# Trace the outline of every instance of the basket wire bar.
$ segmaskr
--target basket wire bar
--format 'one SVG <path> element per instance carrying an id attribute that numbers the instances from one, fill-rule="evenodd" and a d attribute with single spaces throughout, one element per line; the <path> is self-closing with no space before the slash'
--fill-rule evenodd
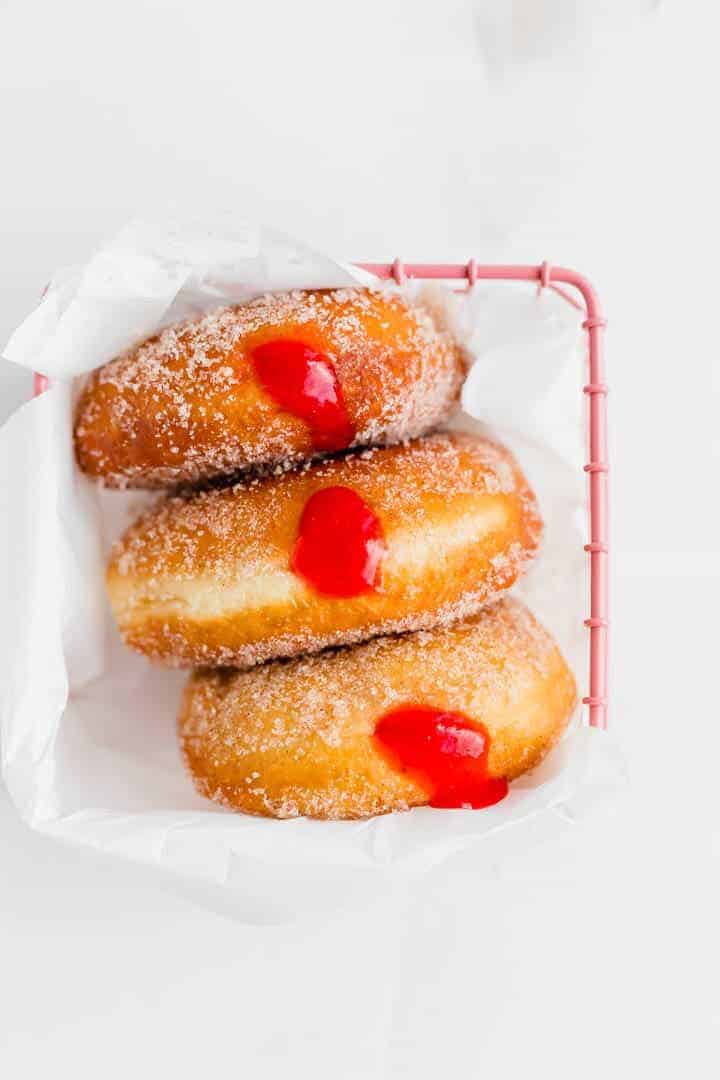
<path id="1" fill-rule="evenodd" d="M 392 263 L 360 263 L 354 264 L 382 280 L 393 279 L 400 284 L 409 278 L 465 281 L 470 288 L 478 281 L 516 281 L 537 282 L 538 289 L 550 288 L 584 313 L 583 327 L 588 334 L 588 380 L 582 389 L 589 402 L 587 419 L 589 459 L 584 468 L 588 478 L 589 540 L 583 547 L 590 559 L 590 615 L 584 622 L 589 631 L 589 693 L 582 699 L 588 710 L 588 720 L 591 727 L 606 728 L 608 705 L 608 642 L 609 632 L 608 609 L 608 483 L 607 386 L 604 380 L 602 333 L 606 325 L 597 294 L 588 280 L 576 271 L 544 262 L 538 265 L 484 265 L 471 258 L 467 263 L 405 263 L 397 257 Z M 34 396 L 43 393 L 50 384 L 46 375 L 34 373 Z M 572 287 L 579 298 L 566 290 L 565 286 Z"/>

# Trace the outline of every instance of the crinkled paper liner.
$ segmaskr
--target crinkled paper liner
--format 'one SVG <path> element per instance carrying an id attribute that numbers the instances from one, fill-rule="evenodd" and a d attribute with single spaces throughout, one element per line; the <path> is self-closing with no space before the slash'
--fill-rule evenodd
<path id="1" fill-rule="evenodd" d="M 11 338 L 7 358 L 51 376 L 52 389 L 19 410 L 0 431 L 0 502 L 5 527 L 0 538 L 0 653 L 6 662 L 0 693 L 0 732 L 3 772 L 12 798 L 26 822 L 46 835 L 147 864 L 173 875 L 179 887 L 208 905 L 250 922 L 280 922 L 341 911 L 472 846 L 482 861 L 485 839 L 542 813 L 558 825 L 580 813 L 591 796 L 619 785 L 622 769 L 608 735 L 582 726 L 577 715 L 567 735 L 538 770 L 514 783 L 506 801 L 482 811 L 420 809 L 359 822 L 274 821 L 231 813 L 197 796 L 179 760 L 174 722 L 184 674 L 152 667 L 120 646 L 107 610 L 103 580 L 106 549 L 146 497 L 135 493 L 100 493 L 77 472 L 72 455 L 71 419 L 78 378 L 136 341 L 180 319 L 273 290 L 372 283 L 368 275 L 277 234 L 251 225 L 172 227 L 138 223 L 128 227 L 85 266 L 57 275 L 42 301 Z M 582 624 L 587 601 L 586 560 L 582 549 L 586 528 L 582 425 L 584 344 L 577 313 L 561 299 L 518 284 L 479 284 L 466 296 L 416 283 L 407 287 L 450 320 L 478 359 L 469 374 L 456 424 L 489 430 L 514 450 L 537 492 L 547 526 L 542 554 L 517 590 L 555 635 L 583 688 L 587 685 L 586 633 Z"/>

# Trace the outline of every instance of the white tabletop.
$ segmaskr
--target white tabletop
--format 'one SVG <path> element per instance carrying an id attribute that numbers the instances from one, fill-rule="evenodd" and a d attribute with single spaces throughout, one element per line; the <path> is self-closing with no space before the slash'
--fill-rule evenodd
<path id="1" fill-rule="evenodd" d="M 17 1080 L 57 1073 L 85 1077 L 243 1075 L 342 1080 L 496 1074 L 506 1077 L 717 1076 L 720 1005 L 716 989 L 718 808 L 714 771 L 720 747 L 717 680 L 720 559 L 718 548 L 717 175 L 712 157 L 718 82 L 712 12 L 676 3 L 603 5 L 603 17 L 586 15 L 589 4 L 547 0 L 543 22 L 535 5 L 517 2 L 515 29 L 492 5 L 468 0 L 245 5 L 130 0 L 111 7 L 82 0 L 43 9 L 10 1 L 0 85 L 6 120 L 3 173 L 0 340 L 20 321 L 55 266 L 84 259 L 101 240 L 136 212 L 231 207 L 349 257 L 554 261 L 583 270 L 595 280 L 608 310 L 614 551 L 612 726 L 629 773 L 629 791 L 554 839 L 530 825 L 522 854 L 465 857 L 430 874 L 414 895 L 391 898 L 318 928 L 247 927 L 191 904 L 144 870 L 60 846 L 27 830 L 0 789 L 0 1073 Z M 26 376 L 0 368 L 0 413 L 10 412 L 29 389 Z M 413 972 L 412 992 L 395 992 L 398 968 Z"/>

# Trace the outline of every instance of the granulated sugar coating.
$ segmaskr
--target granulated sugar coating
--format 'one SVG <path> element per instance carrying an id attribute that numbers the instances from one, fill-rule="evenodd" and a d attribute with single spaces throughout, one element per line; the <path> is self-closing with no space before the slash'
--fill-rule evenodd
<path id="1" fill-rule="evenodd" d="M 372 738 L 377 721 L 391 709 L 415 705 L 460 712 L 484 726 L 490 738 L 489 774 L 511 780 L 537 765 L 561 735 L 574 707 L 576 692 L 573 677 L 550 635 L 517 600 L 507 599 L 451 627 L 376 639 L 363 645 L 290 661 L 277 661 L 246 672 L 200 671 L 191 676 L 178 722 L 183 755 L 199 792 L 215 801 L 246 812 L 277 817 L 359 818 L 428 803 L 428 792 L 410 776 L 394 768 L 378 750 Z"/>
<path id="2" fill-rule="evenodd" d="M 336 376 L 347 416 L 352 445 L 386 444 L 417 436 L 446 419 L 457 400 L 467 365 L 462 350 L 424 307 L 410 305 L 403 297 L 384 292 L 354 289 L 298 291 L 263 296 L 244 306 L 219 308 L 199 319 L 168 328 L 94 372 L 80 397 L 75 422 L 75 452 L 81 469 L 111 487 L 169 487 L 202 481 L 257 466 L 310 458 L 318 449 L 307 421 L 280 406 L 260 383 L 252 358 L 253 350 L 276 341 L 300 343 L 322 356 Z"/>
<path id="3" fill-rule="evenodd" d="M 536 552 L 542 525 L 534 496 L 509 451 L 487 440 L 464 434 L 435 434 L 403 445 L 367 450 L 223 489 L 167 498 L 141 518 L 113 548 L 107 579 L 111 603 L 125 642 L 150 657 L 178 665 L 249 666 L 266 660 L 363 640 L 380 633 L 419 629 L 467 616 L 511 586 Z M 324 596 L 292 568 L 292 555 L 305 505 L 316 492 L 337 485 L 352 489 L 378 517 L 385 544 L 376 584 L 371 591 L 349 597 Z M 333 531 L 329 527 L 327 545 L 332 551 Z"/>

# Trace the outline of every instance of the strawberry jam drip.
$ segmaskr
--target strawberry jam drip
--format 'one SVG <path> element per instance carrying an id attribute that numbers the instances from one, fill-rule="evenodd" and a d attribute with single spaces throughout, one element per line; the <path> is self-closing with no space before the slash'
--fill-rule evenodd
<path id="1" fill-rule="evenodd" d="M 386 548 L 381 523 L 373 511 L 356 492 L 346 486 L 331 486 L 317 491 L 308 499 L 301 516 L 298 535 L 291 558 L 291 566 L 294 572 L 303 578 L 319 592 L 329 596 L 351 597 L 374 590 L 379 583 L 381 564 Z"/>
<path id="2" fill-rule="evenodd" d="M 376 726 L 374 737 L 375 744 L 389 763 L 410 777 L 428 792 L 430 806 L 438 808 L 480 808 L 492 805 L 503 799 L 508 791 L 508 780 L 488 775 L 488 757 L 490 738 L 484 726 L 456 712 L 446 712 L 429 707 L 409 705 L 395 709 L 382 716 Z"/>
<path id="3" fill-rule="evenodd" d="M 263 388 L 282 409 L 304 420 L 310 427 L 314 449 L 320 451 L 338 451 L 350 445 L 356 433 L 347 413 L 340 384 L 332 361 L 325 355 L 299 341 L 289 340 L 276 340 L 257 346 L 251 353 L 257 377 Z"/>

